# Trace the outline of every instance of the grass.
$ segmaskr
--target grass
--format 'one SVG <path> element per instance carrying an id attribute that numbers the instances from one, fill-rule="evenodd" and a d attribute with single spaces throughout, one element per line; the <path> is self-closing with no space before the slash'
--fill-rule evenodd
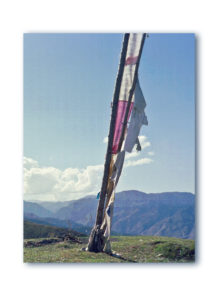
<path id="1" fill-rule="evenodd" d="M 24 247 L 24 262 L 29 263 L 126 263 L 130 262 L 141 263 L 157 263 L 182 262 L 180 263 L 189 262 L 194 262 L 194 249 L 195 245 L 193 240 L 186 240 L 174 238 L 150 236 L 117 236 L 112 238 L 112 250 L 119 254 L 117 258 L 104 253 L 94 253 L 83 251 L 80 249 L 86 246 L 88 238 L 81 238 L 83 243 L 82 245 L 68 241 L 64 241 L 45 245 L 37 247 L 36 246 Z M 36 242 L 42 239 L 31 239 L 24 242 L 31 241 Z"/>

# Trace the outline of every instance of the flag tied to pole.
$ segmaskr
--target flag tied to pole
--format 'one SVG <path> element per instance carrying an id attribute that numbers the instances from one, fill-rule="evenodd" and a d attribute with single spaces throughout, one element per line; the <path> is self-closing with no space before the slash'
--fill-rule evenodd
<path id="1" fill-rule="evenodd" d="M 124 68 L 122 78 L 119 94 L 114 133 L 113 137 L 112 154 L 110 164 L 109 177 L 107 185 L 106 200 L 103 221 L 101 227 L 103 231 L 106 242 L 105 241 L 104 251 L 111 252 L 110 242 L 111 226 L 112 221 L 115 195 L 115 191 L 122 169 L 125 157 L 125 152 L 132 152 L 134 146 L 137 144 L 139 150 L 140 148 L 138 137 L 142 125 L 149 125 L 144 111 L 146 104 L 138 79 L 138 67 L 145 38 L 145 34 L 131 33 L 129 36 Z"/>

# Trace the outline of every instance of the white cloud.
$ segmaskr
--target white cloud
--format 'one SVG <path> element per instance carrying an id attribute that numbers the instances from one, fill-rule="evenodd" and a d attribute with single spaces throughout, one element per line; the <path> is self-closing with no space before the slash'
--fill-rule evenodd
<path id="1" fill-rule="evenodd" d="M 24 157 L 23 160 L 23 165 L 25 169 L 29 169 L 34 167 L 38 167 L 38 162 L 30 158 Z"/>
<path id="2" fill-rule="evenodd" d="M 24 199 L 27 200 L 60 201 L 78 199 L 87 195 L 92 194 L 96 195 L 99 191 L 101 186 L 103 173 L 103 165 L 88 166 L 82 169 L 74 168 L 69 168 L 62 170 L 52 167 L 45 167 L 39 166 L 38 162 L 30 158 L 24 157 Z M 139 139 L 142 147 L 142 151 L 138 152 L 134 149 L 132 153 L 126 153 L 126 157 L 124 167 L 132 167 L 151 163 L 153 159 L 144 156 L 152 155 L 153 152 L 146 153 L 145 149 L 149 147 L 150 143 L 146 136 L 140 136 Z M 104 139 L 106 142 L 107 138 Z"/>
<path id="3" fill-rule="evenodd" d="M 104 143 L 108 143 L 108 137 L 104 137 L 103 142 Z"/>
<path id="4" fill-rule="evenodd" d="M 149 156 L 154 156 L 156 154 L 152 151 L 151 151 L 149 152 L 148 153 Z"/>
<path id="5" fill-rule="evenodd" d="M 142 150 L 146 148 L 151 146 L 151 143 L 146 139 L 149 139 L 145 136 L 139 136 L 139 139 Z"/>
<path id="6" fill-rule="evenodd" d="M 25 169 L 24 176 L 24 181 L 25 185 L 24 188 L 24 192 L 30 194 L 43 193 L 47 193 L 52 192 L 52 191 L 57 183 L 58 183 L 60 179 L 61 171 L 55 168 L 49 167 L 47 168 L 30 168 L 29 170 Z"/>
<path id="7" fill-rule="evenodd" d="M 103 165 L 89 166 L 83 169 L 72 168 L 68 168 L 63 171 L 56 168 L 50 167 L 39 167 L 37 162 L 29 158 L 24 158 L 24 196 L 25 200 L 33 200 L 56 201 L 63 201 L 67 200 L 78 199 L 89 194 L 97 194 L 99 191 L 101 183 L 103 171 Z"/>
<path id="8" fill-rule="evenodd" d="M 153 160 L 149 158 L 141 158 L 143 159 L 135 160 L 130 160 L 126 161 L 124 165 L 125 167 L 136 166 L 147 164 L 151 163 Z"/>
<path id="9" fill-rule="evenodd" d="M 128 159 L 135 157 L 138 157 L 139 156 L 141 152 L 140 151 L 132 150 L 134 151 L 130 153 L 126 153 L 125 158 Z"/>
<path id="10" fill-rule="evenodd" d="M 154 155 L 154 153 L 152 152 L 145 153 L 145 149 L 151 146 L 151 143 L 149 142 L 147 137 L 142 135 L 143 136 L 139 136 L 139 140 L 141 145 L 141 151 L 138 151 L 134 148 L 132 152 L 130 153 L 126 153 L 126 157 L 125 155 L 126 160 L 124 166 L 126 167 L 135 166 L 152 163 L 153 161 L 151 158 L 145 157 L 143 156 L 148 155 Z M 139 160 L 139 157 L 143 157 L 141 158 Z M 137 157 L 137 161 L 136 159 Z"/>

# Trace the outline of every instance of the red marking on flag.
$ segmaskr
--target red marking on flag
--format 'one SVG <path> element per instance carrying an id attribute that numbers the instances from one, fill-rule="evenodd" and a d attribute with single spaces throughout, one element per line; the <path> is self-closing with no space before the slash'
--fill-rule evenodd
<path id="1" fill-rule="evenodd" d="M 138 57 L 139 56 L 131 57 L 131 56 L 127 58 L 125 64 L 126 65 L 131 65 L 136 64 Z"/>
<path id="2" fill-rule="evenodd" d="M 114 136 L 113 140 L 112 153 L 115 154 L 117 153 L 118 148 L 121 135 L 123 126 L 124 119 L 127 107 L 128 101 L 121 100 L 118 102 L 118 106 L 116 119 Z M 128 115 L 128 119 L 129 119 L 133 106 L 134 103 L 132 101 L 131 103 Z"/>

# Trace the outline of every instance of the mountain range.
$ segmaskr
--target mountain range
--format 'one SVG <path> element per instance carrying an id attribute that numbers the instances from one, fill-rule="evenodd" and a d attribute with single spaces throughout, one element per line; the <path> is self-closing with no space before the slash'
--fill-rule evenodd
<path id="1" fill-rule="evenodd" d="M 179 192 L 151 193 L 149 194 L 138 191 L 132 190 L 116 193 L 112 231 L 120 235 L 148 235 L 165 236 L 189 239 L 195 239 L 195 196 L 190 193 Z M 93 225 L 95 220 L 98 201 L 95 196 L 87 196 L 81 199 L 63 202 L 24 201 L 24 219 L 35 222 L 40 224 L 51 225 L 73 229 L 83 233 L 89 233 Z"/>

